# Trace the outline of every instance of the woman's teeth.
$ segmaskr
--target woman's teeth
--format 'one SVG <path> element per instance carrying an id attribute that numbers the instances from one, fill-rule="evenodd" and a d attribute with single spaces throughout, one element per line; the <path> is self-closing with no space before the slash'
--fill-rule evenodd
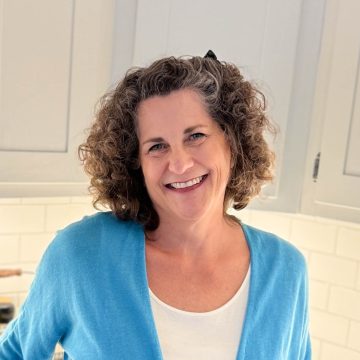
<path id="1" fill-rule="evenodd" d="M 172 183 L 171 182 L 170 187 L 177 189 L 184 188 L 192 186 L 201 182 L 201 181 L 205 176 L 205 175 L 193 179 L 186 182 L 178 182 Z"/>

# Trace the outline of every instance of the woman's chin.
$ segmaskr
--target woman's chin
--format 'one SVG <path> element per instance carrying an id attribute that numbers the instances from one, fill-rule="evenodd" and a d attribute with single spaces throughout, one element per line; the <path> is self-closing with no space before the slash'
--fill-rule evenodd
<path id="1" fill-rule="evenodd" d="M 182 207 L 178 206 L 171 212 L 174 220 L 174 218 L 178 219 L 179 221 L 192 222 L 196 222 L 202 219 L 206 218 L 206 217 L 209 212 L 203 207 L 197 207 L 191 206 L 193 207 L 186 206 Z"/>

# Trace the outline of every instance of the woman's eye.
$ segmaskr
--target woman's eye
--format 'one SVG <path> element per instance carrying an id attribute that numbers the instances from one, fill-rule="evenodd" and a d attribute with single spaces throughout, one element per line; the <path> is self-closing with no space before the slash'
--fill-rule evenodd
<path id="1" fill-rule="evenodd" d="M 189 138 L 190 141 L 193 141 L 201 139 L 205 137 L 206 135 L 202 133 L 193 133 L 195 134 L 191 134 Z"/>
<path id="2" fill-rule="evenodd" d="M 159 143 L 160 144 L 156 144 L 150 147 L 150 150 L 149 148 L 148 152 L 152 152 L 159 151 L 165 149 L 165 144 Z"/>

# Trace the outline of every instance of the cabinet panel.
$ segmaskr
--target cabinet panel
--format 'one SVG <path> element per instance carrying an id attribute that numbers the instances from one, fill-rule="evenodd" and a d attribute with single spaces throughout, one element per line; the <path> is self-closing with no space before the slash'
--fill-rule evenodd
<path id="1" fill-rule="evenodd" d="M 44 0 L 25 2 L 18 0 L 13 2 L 2 0 L 0 8 L 2 22 L 0 67 L 1 71 L 0 136 L 0 197 L 17 196 L 45 196 L 86 194 L 87 182 L 77 157 L 77 147 L 85 137 L 84 131 L 91 123 L 96 102 L 110 86 L 114 0 L 69 0 L 49 4 Z M 25 33 L 29 25 L 33 25 L 23 40 L 21 34 Z M 20 21 L 16 18 L 21 11 Z"/>
<path id="2" fill-rule="evenodd" d="M 2 15 L 0 87 L 0 150 L 37 151 L 66 151 L 67 143 L 70 73 L 71 55 L 73 11 L 74 1 L 57 2 L 53 3 L 43 0 L 27 2 L 16 0 L 12 1 L 3 1 Z"/>
<path id="3" fill-rule="evenodd" d="M 304 199 L 304 208 L 315 214 L 360 222 L 360 149 L 359 145 L 360 133 L 360 80 L 359 73 L 360 51 L 360 25 L 358 18 L 360 11 L 360 2 L 356 0 L 343 1 L 333 0 L 328 2 L 326 17 L 326 25 L 324 29 L 322 53 L 319 68 L 318 84 L 314 116 L 314 121 L 321 122 L 318 132 L 318 146 L 316 151 L 321 153 L 318 177 L 316 183 L 305 183 L 305 195 L 310 194 L 311 201 Z M 314 145 L 310 154 L 314 157 Z"/>
<path id="4" fill-rule="evenodd" d="M 354 98 L 352 110 L 351 122 L 349 127 L 348 142 L 347 140 L 348 145 L 346 153 L 346 159 L 344 173 L 347 175 L 360 177 L 360 113 L 360 55 L 358 59 L 357 72 L 357 77 L 356 75 L 357 82 L 356 89 L 354 94 Z"/>

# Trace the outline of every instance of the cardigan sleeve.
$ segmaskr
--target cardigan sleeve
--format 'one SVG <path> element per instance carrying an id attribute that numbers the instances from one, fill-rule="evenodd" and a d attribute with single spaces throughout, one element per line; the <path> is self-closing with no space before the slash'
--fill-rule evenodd
<path id="1" fill-rule="evenodd" d="M 20 345 L 20 339 L 18 325 L 19 320 L 20 316 L 17 320 L 9 324 L 6 331 L 0 339 L 0 358 L 5 360 L 6 359 L 10 359 L 14 360 L 23 359 L 22 353 Z"/>
<path id="2" fill-rule="evenodd" d="M 312 355 L 311 342 L 309 331 L 309 286 L 308 271 L 305 259 L 300 252 L 296 251 L 294 254 L 298 260 L 294 262 L 295 266 L 292 266 L 292 272 L 295 276 L 294 281 L 296 291 L 293 292 L 294 296 L 291 301 L 294 303 L 294 320 L 291 326 L 293 334 L 299 334 L 293 337 L 292 342 L 292 358 L 300 360 L 311 360 Z M 287 256 L 287 261 L 290 259 Z"/>
<path id="3" fill-rule="evenodd" d="M 64 282 L 62 279 L 61 254 L 59 254 L 57 241 L 53 241 L 45 253 L 37 269 L 35 278 L 31 286 L 26 300 L 19 313 L 18 317 L 11 322 L 0 339 L 0 359 L 6 360 L 29 359 L 50 359 L 54 351 L 56 343 L 60 340 L 66 323 L 65 319 L 64 300 Z"/>
<path id="4" fill-rule="evenodd" d="M 311 360 L 312 354 L 311 341 L 309 331 L 309 301 L 308 296 L 309 298 L 308 281 L 308 274 L 306 265 L 304 264 L 303 289 L 303 299 L 304 297 L 303 305 L 304 303 L 303 319 L 302 324 L 303 322 L 302 340 L 300 344 L 299 360 Z"/>
<path id="5" fill-rule="evenodd" d="M 304 339 L 304 343 L 302 345 L 302 359 L 305 360 L 311 360 L 312 353 L 311 351 L 311 347 L 310 336 L 308 333 L 307 335 Z"/>
<path id="6" fill-rule="evenodd" d="M 302 342 L 300 348 L 300 356 L 299 360 L 311 360 L 312 354 L 311 341 L 309 331 L 309 325 L 308 327 L 309 319 L 308 310 L 306 310 L 306 312 L 305 316 L 306 316 Z"/>

